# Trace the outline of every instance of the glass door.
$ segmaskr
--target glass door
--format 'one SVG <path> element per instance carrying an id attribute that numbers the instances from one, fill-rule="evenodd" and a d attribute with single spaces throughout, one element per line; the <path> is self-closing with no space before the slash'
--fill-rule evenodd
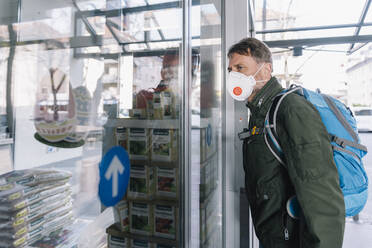
<path id="1" fill-rule="evenodd" d="M 0 174 L 0 200 L 12 190 L 21 189 L 12 208 L 0 209 L 5 215 L 0 217 L 0 242 L 0 246 L 22 247 L 26 245 L 36 247 L 66 245 L 84 247 L 222 247 L 222 209 L 221 74 L 221 37 L 222 1 L 128 0 L 49 1 L 45 0 L 24 0 L 9 5 L 15 14 L 13 19 L 0 18 L 9 22 L 0 26 L 0 34 L 4 41 L 0 49 L 2 60 L 0 67 L 0 148 L 1 155 Z M 114 149 L 119 149 L 129 156 L 130 173 L 126 192 L 115 204 L 103 204 L 101 200 L 111 192 L 102 191 L 100 186 L 105 177 L 102 172 L 106 156 Z M 112 194 L 116 186 L 120 187 L 112 177 L 106 180 L 112 184 Z"/>

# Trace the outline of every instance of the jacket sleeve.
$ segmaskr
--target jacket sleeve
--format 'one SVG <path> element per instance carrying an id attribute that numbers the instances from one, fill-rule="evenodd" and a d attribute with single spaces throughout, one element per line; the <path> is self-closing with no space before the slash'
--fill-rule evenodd
<path id="1" fill-rule="evenodd" d="M 333 153 L 328 134 L 319 114 L 314 107 L 301 97 L 293 94 L 289 96 L 283 101 L 280 112 L 278 116 L 278 133 L 280 142 L 287 162 L 286 164 L 289 176 L 294 186 L 298 200 L 302 209 L 305 224 L 300 236 L 302 247 L 307 248 L 341 248 L 343 240 L 345 220 L 345 208 L 343 195 L 339 183 L 339 179 L 338 172 L 333 157 Z M 291 105 L 290 99 L 294 100 Z"/>

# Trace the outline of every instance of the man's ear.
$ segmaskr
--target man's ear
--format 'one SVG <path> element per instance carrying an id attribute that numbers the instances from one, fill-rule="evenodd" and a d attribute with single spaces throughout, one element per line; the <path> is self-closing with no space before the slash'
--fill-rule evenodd
<path id="1" fill-rule="evenodd" d="M 263 70 L 264 70 L 265 77 L 271 77 L 272 69 L 273 68 L 271 63 L 265 63 Z"/>

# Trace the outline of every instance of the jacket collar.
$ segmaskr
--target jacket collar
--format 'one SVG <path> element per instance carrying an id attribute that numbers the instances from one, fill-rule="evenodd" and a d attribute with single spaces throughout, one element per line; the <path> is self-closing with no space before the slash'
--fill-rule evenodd
<path id="1" fill-rule="evenodd" d="M 270 106 L 273 98 L 284 89 L 282 87 L 279 83 L 275 77 L 271 77 L 271 78 L 265 85 L 262 89 L 258 91 L 258 92 L 251 102 L 247 102 L 246 106 L 251 110 L 252 114 L 256 115 L 256 114 L 263 111 L 264 116 L 265 115 L 267 110 Z"/>

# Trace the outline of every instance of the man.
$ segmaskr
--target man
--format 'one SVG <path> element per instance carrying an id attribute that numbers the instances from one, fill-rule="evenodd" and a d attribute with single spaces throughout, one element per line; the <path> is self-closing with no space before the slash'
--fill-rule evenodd
<path id="1" fill-rule="evenodd" d="M 250 137 L 244 140 L 243 147 L 243 159 L 246 189 L 256 233 L 263 248 L 280 248 L 284 247 L 303 248 L 342 248 L 345 220 L 345 210 L 344 201 L 339 182 L 338 173 L 333 158 L 332 150 L 328 134 L 316 109 L 301 96 L 293 93 L 286 97 L 280 106 L 277 118 L 277 131 L 282 149 L 285 155 L 286 163 L 284 168 L 274 157 L 265 143 L 263 134 L 264 120 L 274 97 L 283 90 L 276 78 L 271 76 L 272 70 L 272 57 L 269 48 L 262 42 L 254 38 L 246 38 L 231 47 L 228 53 L 229 63 L 229 72 L 227 86 L 234 99 L 247 102 L 247 106 L 251 113 L 249 123 Z M 292 195 L 296 195 L 302 211 L 301 215 L 298 220 L 288 215 L 286 204 Z"/>
<path id="2" fill-rule="evenodd" d="M 163 57 L 161 73 L 161 80 L 156 88 L 152 88 L 148 90 L 142 90 L 137 94 L 136 99 L 136 108 L 143 109 L 147 108 L 148 100 L 153 100 L 153 93 L 158 93 L 162 92 L 166 90 L 170 90 L 175 96 L 177 102 L 180 101 L 180 93 L 179 84 L 180 86 L 179 77 L 179 56 L 178 51 L 173 50 L 167 51 Z M 192 50 L 192 81 L 196 80 L 196 74 L 199 69 L 200 61 L 200 57 L 197 51 Z"/>
<path id="3" fill-rule="evenodd" d="M 161 76 L 161 80 L 157 87 L 149 90 L 142 90 L 137 94 L 136 99 L 136 108 L 143 109 L 147 108 L 148 100 L 153 100 L 153 93 L 159 93 L 168 89 L 168 88 L 172 88 L 172 93 L 178 93 L 178 72 L 179 58 L 178 53 L 174 52 L 169 52 L 164 55 L 162 63 Z"/>

